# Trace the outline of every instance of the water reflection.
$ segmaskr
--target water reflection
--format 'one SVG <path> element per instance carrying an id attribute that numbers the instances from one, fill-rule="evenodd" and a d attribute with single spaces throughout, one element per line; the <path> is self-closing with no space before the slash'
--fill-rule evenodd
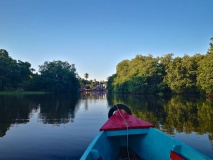
<path id="1" fill-rule="evenodd" d="M 93 99 L 91 100 L 100 99 L 106 99 L 106 93 L 102 92 L 82 92 L 81 95 L 81 99 Z"/>
<path id="2" fill-rule="evenodd" d="M 106 99 L 106 93 L 102 92 L 82 92 L 81 95 L 81 99 L 85 100 L 84 101 L 85 110 L 88 110 L 88 105 L 89 101 L 92 101 L 92 103 L 96 103 L 96 101 L 102 99 Z"/>
<path id="3" fill-rule="evenodd" d="M 160 98 L 155 96 L 141 96 L 119 95 L 107 95 L 108 104 L 111 105 L 118 103 L 123 103 L 130 107 L 133 113 L 137 116 L 154 124 L 156 128 L 158 128 L 172 135 L 176 132 L 182 132 L 189 133 L 196 132 L 200 134 L 209 133 L 209 139 L 213 141 L 213 101 L 208 100 L 198 97 L 191 97 L 189 98 L 178 96 Z M 79 108 L 78 102 L 79 98 L 83 100 L 85 110 L 88 110 L 88 103 L 94 103 L 98 100 L 106 98 L 106 94 L 99 92 L 86 92 L 81 94 L 69 95 L 58 95 L 54 94 L 38 95 L 6 96 L 0 96 L 0 137 L 4 136 L 11 125 L 15 125 L 19 124 L 28 123 L 32 112 L 38 112 L 39 120 L 41 123 L 48 124 L 62 124 L 74 121 L 75 115 Z"/>
<path id="4" fill-rule="evenodd" d="M 39 121 L 46 124 L 46 123 L 51 124 L 57 124 L 68 123 L 69 121 L 73 122 L 75 117 L 75 114 L 78 109 L 78 105 L 77 104 L 79 99 L 79 95 L 75 94 L 76 95 L 63 95 L 47 94 L 45 95 L 12 95 L 14 96 L 2 95 L 0 97 L 0 137 L 2 137 L 6 135 L 7 130 L 9 130 L 11 126 L 16 126 L 20 124 L 28 123 L 32 112 L 38 112 L 39 110 Z"/>
<path id="5" fill-rule="evenodd" d="M 119 103 L 123 103 L 130 107 L 134 115 L 140 118 L 150 122 L 154 124 L 156 128 L 160 129 L 169 134 L 173 135 L 177 133 L 185 132 L 187 134 L 194 132 L 201 134 L 206 134 L 207 132 L 211 145 L 213 144 L 213 101 L 208 100 L 198 97 L 180 97 L 182 96 L 164 97 L 164 98 L 152 96 L 141 96 L 119 95 L 108 95 L 108 101 L 109 105 Z"/>
<path id="6" fill-rule="evenodd" d="M 42 97 L 41 101 L 42 101 L 40 109 L 39 117 L 40 121 L 46 124 L 61 124 L 68 123 L 69 121 L 73 122 L 75 117 L 75 115 L 79 107 L 77 104 L 79 99 L 79 97 L 77 94 L 73 95 L 65 94 L 67 95 L 62 94 L 64 95 L 47 94 L 47 95 Z"/>
<path id="7" fill-rule="evenodd" d="M 46 156 L 50 159 L 79 159 L 86 148 L 97 133 L 99 128 L 106 120 L 109 106 L 118 103 L 123 103 L 130 107 L 134 115 L 140 118 L 151 122 L 158 128 L 174 136 L 184 142 L 186 142 L 203 153 L 212 156 L 213 146 L 213 101 L 208 100 L 198 97 L 182 97 L 178 96 L 168 97 L 145 96 L 127 95 L 109 95 L 99 92 L 87 92 L 73 95 L 48 94 L 44 95 L 0 96 L 0 138 L 0 153 L 0 159 L 4 159 L 12 155 L 21 157 L 17 159 L 23 159 L 26 153 L 29 158 L 32 154 L 39 157 L 34 159 L 41 159 Z M 188 135 L 192 137 L 187 139 Z M 14 151 L 10 150 L 15 147 Z"/>
<path id="8" fill-rule="evenodd" d="M 0 99 L 0 137 L 3 137 L 6 133 L 6 132 L 10 127 L 13 124 L 25 123 L 29 122 L 29 114 L 31 110 L 29 101 L 27 101 L 23 100 L 23 96 L 1 96 Z"/>

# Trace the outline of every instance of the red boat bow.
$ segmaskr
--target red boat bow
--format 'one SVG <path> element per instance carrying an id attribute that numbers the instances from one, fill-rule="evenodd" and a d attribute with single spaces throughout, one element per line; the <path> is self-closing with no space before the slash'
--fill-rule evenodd
<path id="1" fill-rule="evenodd" d="M 120 130 L 127 129 L 127 128 L 126 124 L 127 122 L 128 126 L 128 130 L 129 129 L 147 128 L 154 127 L 154 125 L 138 118 L 129 114 L 128 114 L 125 112 L 124 112 L 117 112 L 113 114 L 108 120 L 100 129 L 100 131 L 105 131 Z M 123 115 L 121 117 L 120 113 Z M 125 121 L 124 120 L 125 118 Z M 125 122 L 126 121 L 126 123 Z"/>

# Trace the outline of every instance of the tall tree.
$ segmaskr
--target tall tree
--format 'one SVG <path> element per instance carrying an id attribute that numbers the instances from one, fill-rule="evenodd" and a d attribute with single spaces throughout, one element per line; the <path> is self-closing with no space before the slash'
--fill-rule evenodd
<path id="1" fill-rule="evenodd" d="M 23 62 L 19 60 L 18 61 L 18 62 L 14 59 L 11 58 L 6 50 L 2 49 L 0 49 L 0 86 L 0 90 L 14 90 L 19 88 L 23 88 L 24 83 L 28 80 L 30 79 L 30 77 L 32 74 L 33 69 L 30 68 L 31 66 L 32 65 L 28 62 Z"/>
<path id="2" fill-rule="evenodd" d="M 108 92 L 112 92 L 110 93 L 115 92 L 115 89 L 114 80 L 116 76 L 116 74 L 113 74 L 113 75 L 107 78 L 108 79 L 107 84 L 107 88 Z"/>
<path id="3" fill-rule="evenodd" d="M 85 73 L 84 76 L 86 80 L 88 79 L 89 75 L 88 73 Z"/>
<path id="4" fill-rule="evenodd" d="M 87 84 L 87 80 L 89 76 L 89 74 L 87 73 L 85 73 L 84 76 L 86 80 L 86 84 Z"/>
<path id="5" fill-rule="evenodd" d="M 75 65 L 74 64 L 70 65 L 68 62 L 56 61 L 49 62 L 45 61 L 43 65 L 39 66 L 39 71 L 41 75 L 43 87 L 46 91 L 59 92 L 70 92 L 77 91 L 77 90 L 79 87 L 79 82 L 77 78 L 77 74 L 76 72 Z"/>
<path id="6" fill-rule="evenodd" d="M 210 42 L 210 47 L 207 53 L 203 59 L 204 60 L 200 61 L 198 69 L 198 73 L 197 82 L 198 87 L 204 91 L 208 94 L 213 94 L 213 73 L 212 75 L 213 71 L 213 44 L 211 43 Z M 211 39 L 213 42 L 213 37 Z"/>
<path id="7" fill-rule="evenodd" d="M 166 69 L 167 74 L 166 75 L 164 79 L 165 83 L 166 82 L 173 92 L 178 93 L 182 93 L 184 92 L 191 93 L 189 92 L 194 93 L 198 92 L 198 90 L 196 84 L 197 72 L 198 66 L 198 62 L 204 57 L 202 56 L 203 55 L 197 54 L 191 57 L 187 55 L 184 55 L 184 57 L 177 57 L 172 60 L 168 65 Z"/>
<path id="8" fill-rule="evenodd" d="M 128 92 L 128 86 L 127 82 L 129 77 L 129 60 L 123 60 L 123 61 L 119 63 L 116 67 L 116 76 L 113 77 L 114 81 L 113 84 L 114 82 L 113 86 L 114 84 L 114 90 L 117 92 L 121 92 L 123 93 Z"/>
<path id="9" fill-rule="evenodd" d="M 150 55 L 147 56 L 137 55 L 134 59 L 130 60 L 125 60 L 121 62 L 117 65 L 116 72 L 116 76 L 113 81 L 113 83 L 114 91 L 118 92 L 143 93 L 154 93 L 159 92 L 165 90 L 166 86 L 163 82 L 163 78 L 162 67 L 159 63 L 159 58 L 154 58 Z"/>
<path id="10" fill-rule="evenodd" d="M 10 57 L 7 51 L 3 49 L 0 49 L 0 74 L 1 72 L 0 77 L 0 90 L 6 90 L 10 88 L 12 84 L 11 83 L 11 77 L 14 69 L 14 65 L 11 64 L 14 64 L 14 60 Z"/>

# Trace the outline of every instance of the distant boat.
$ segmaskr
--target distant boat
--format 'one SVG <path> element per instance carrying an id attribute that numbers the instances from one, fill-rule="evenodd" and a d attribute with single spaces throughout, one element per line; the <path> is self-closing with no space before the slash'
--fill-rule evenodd
<path id="1" fill-rule="evenodd" d="M 199 152 L 187 145 L 164 133 L 157 129 L 153 128 L 154 125 L 131 115 L 131 111 L 126 105 L 122 104 L 115 104 L 109 111 L 108 115 L 109 119 L 100 129 L 99 133 L 90 144 L 80 159 L 83 160 L 129 160 L 127 159 L 136 160 L 140 159 L 143 160 L 212 160 L 212 159 L 203 154 Z M 122 111 L 125 110 L 126 112 Z"/>

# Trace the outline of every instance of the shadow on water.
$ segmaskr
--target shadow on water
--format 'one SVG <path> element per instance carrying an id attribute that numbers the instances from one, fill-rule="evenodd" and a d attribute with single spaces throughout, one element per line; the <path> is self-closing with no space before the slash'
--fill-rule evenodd
<path id="1" fill-rule="evenodd" d="M 213 147 L 213 101 L 206 99 L 194 96 L 195 97 L 185 97 L 176 95 L 172 97 L 158 97 L 150 95 L 148 96 L 123 95 L 118 95 L 108 95 L 108 101 L 109 105 L 117 104 L 119 103 L 123 103 L 130 107 L 134 115 L 140 118 L 150 122 L 154 124 L 156 128 L 157 128 L 171 135 L 175 135 L 175 132 L 179 133 L 184 132 L 187 134 L 195 132 L 201 135 L 203 134 L 207 134 L 211 144 Z"/>
<path id="2" fill-rule="evenodd" d="M 68 94 L 64 95 L 60 94 L 47 94 L 43 95 L 10 95 L 12 96 L 6 95 L 1 95 L 0 98 L 0 137 L 1 137 L 5 136 L 7 131 L 11 126 L 19 124 L 28 123 L 32 112 L 36 112 L 40 111 L 39 114 L 39 120 L 41 123 L 48 124 L 57 124 L 68 123 L 69 121 L 73 122 L 75 117 L 75 114 L 78 109 L 78 102 L 80 95 L 75 94 L 75 95 Z"/>

